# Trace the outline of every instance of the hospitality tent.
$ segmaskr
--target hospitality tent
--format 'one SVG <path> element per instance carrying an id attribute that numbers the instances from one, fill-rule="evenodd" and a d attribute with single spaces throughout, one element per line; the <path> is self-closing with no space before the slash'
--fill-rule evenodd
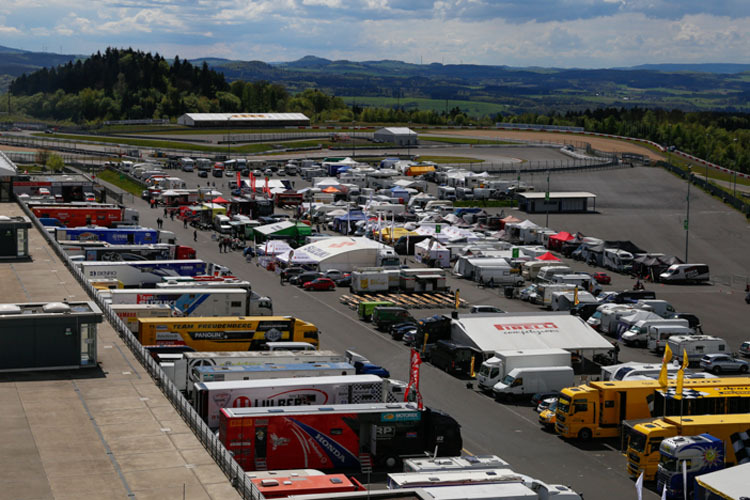
<path id="1" fill-rule="evenodd" d="M 385 261 L 398 259 L 397 255 L 392 248 L 373 240 L 362 237 L 355 237 L 341 236 L 326 238 L 303 246 L 295 250 L 295 254 L 300 251 L 310 256 L 320 271 L 335 269 L 347 272 L 359 267 L 373 267 L 381 264 Z M 288 257 L 286 261 L 281 254 L 278 260 L 288 264 Z"/>
<path id="2" fill-rule="evenodd" d="M 450 266 L 450 250 L 434 239 L 427 239 L 429 240 L 424 240 L 414 245 L 414 254 L 417 261 L 426 263 L 428 266 L 433 267 L 437 266 L 444 268 Z"/>
<path id="3" fill-rule="evenodd" d="M 565 242 L 575 240 L 576 237 L 570 233 L 565 231 L 558 232 L 560 233 L 549 236 L 548 241 L 548 248 L 552 250 L 560 250 Z"/>
<path id="4" fill-rule="evenodd" d="M 272 256 L 287 253 L 292 249 L 285 241 L 281 240 L 269 240 L 264 244 L 258 246 L 258 254 L 263 255 Z"/>
<path id="5" fill-rule="evenodd" d="M 277 255 L 276 258 L 279 261 L 283 262 L 288 265 L 313 265 L 317 263 L 317 259 L 316 259 L 307 253 L 299 249 L 295 250 L 289 250 Z"/>
<path id="6" fill-rule="evenodd" d="M 558 261 L 562 260 L 555 256 L 550 252 L 547 252 L 537 257 L 536 258 L 535 260 L 542 261 Z"/>
<path id="7" fill-rule="evenodd" d="M 609 351 L 613 345 L 598 333 L 579 317 L 564 313 L 507 313 L 494 316 L 461 315 L 452 321 L 451 338 L 456 343 L 476 348 L 489 354 L 499 350 L 524 350 L 558 348 L 573 351 L 590 351 L 592 354 L 597 351 Z"/>

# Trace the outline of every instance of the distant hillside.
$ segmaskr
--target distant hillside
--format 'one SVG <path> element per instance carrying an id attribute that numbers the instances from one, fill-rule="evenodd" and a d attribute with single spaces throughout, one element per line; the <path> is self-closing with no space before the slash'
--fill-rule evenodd
<path id="1" fill-rule="evenodd" d="M 70 61 L 76 61 L 84 56 L 58 54 L 43 52 L 34 52 L 0 46 L 0 92 L 7 90 L 7 84 L 12 78 L 17 77 L 25 73 L 30 73 L 45 67 L 47 68 L 65 64 Z"/>
<path id="2" fill-rule="evenodd" d="M 210 68 L 223 72 L 228 80 L 264 80 L 285 85 L 293 94 L 313 87 L 330 94 L 355 100 L 359 97 L 373 98 L 428 99 L 439 101 L 474 101 L 498 104 L 515 113 L 581 110 L 608 106 L 662 108 L 695 110 L 750 111 L 750 78 L 738 77 L 738 73 L 750 65 L 732 64 L 678 65 L 654 65 L 647 67 L 612 69 L 578 69 L 471 65 L 415 64 L 392 60 L 364 61 L 331 60 L 307 55 L 298 61 L 268 63 L 253 61 L 206 60 Z"/>

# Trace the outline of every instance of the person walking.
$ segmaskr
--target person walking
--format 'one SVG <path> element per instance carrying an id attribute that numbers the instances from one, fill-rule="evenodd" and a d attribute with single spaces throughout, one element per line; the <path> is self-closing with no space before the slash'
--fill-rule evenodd
<path id="1" fill-rule="evenodd" d="M 187 219 L 185 219 L 187 218 L 183 219 L 183 228 L 186 229 L 187 229 L 188 225 Z"/>
<path id="2" fill-rule="evenodd" d="M 168 215 L 168 211 L 166 205 L 163 210 L 163 215 L 166 217 Z"/>
<path id="3" fill-rule="evenodd" d="M 194 230 L 193 233 L 193 241 L 196 242 L 197 242 L 197 230 Z"/>
<path id="4" fill-rule="evenodd" d="M 618 341 L 614 343 L 613 352 L 613 358 L 614 364 L 617 364 L 619 359 L 619 353 L 620 349 Z"/>
<path id="5" fill-rule="evenodd" d="M 156 221 L 158 230 L 162 228 L 162 220 L 161 218 L 157 218 Z"/>
<path id="6" fill-rule="evenodd" d="M 219 252 L 222 253 L 223 253 L 224 243 L 223 244 L 223 239 L 219 239 L 219 243 L 218 244 L 219 248 Z"/>

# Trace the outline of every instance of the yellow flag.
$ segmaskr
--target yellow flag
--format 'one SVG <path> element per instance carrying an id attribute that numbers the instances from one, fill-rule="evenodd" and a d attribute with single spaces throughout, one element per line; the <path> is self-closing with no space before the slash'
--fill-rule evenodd
<path id="1" fill-rule="evenodd" d="M 578 305 L 579 304 L 578 293 L 578 288 L 577 285 L 574 289 L 574 305 Z"/>
<path id="2" fill-rule="evenodd" d="M 678 371 L 676 384 L 676 388 L 675 399 L 682 399 L 683 384 L 684 378 L 684 372 L 688 365 L 688 359 L 687 355 L 686 350 L 683 350 L 683 359 L 681 368 Z"/>
<path id="3" fill-rule="evenodd" d="M 458 288 L 455 293 L 455 303 L 454 305 L 456 310 L 458 310 L 459 309 L 460 301 L 459 297 L 460 291 Z"/>
<path id="4" fill-rule="evenodd" d="M 667 344 L 664 351 L 661 369 L 658 381 L 663 391 L 667 389 L 668 383 L 668 363 L 670 363 L 672 358 L 672 353 L 670 348 Z"/>

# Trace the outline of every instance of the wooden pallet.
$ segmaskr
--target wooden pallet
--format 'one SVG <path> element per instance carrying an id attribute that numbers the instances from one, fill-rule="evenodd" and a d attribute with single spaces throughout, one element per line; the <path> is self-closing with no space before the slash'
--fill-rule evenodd
<path id="1" fill-rule="evenodd" d="M 353 309 L 357 309 L 360 302 L 367 301 L 387 301 L 399 306 L 409 309 L 424 309 L 447 308 L 453 308 L 455 304 L 455 296 L 447 292 L 436 292 L 432 293 L 420 293 L 408 294 L 386 293 L 378 293 L 355 295 L 341 295 L 340 302 Z M 467 301 L 459 298 L 459 307 L 462 308 L 468 307 Z"/>

